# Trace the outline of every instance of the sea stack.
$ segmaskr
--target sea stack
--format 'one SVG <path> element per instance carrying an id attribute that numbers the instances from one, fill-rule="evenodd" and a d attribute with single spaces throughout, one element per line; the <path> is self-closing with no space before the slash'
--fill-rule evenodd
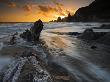
<path id="1" fill-rule="evenodd" d="M 40 34 L 43 28 L 43 23 L 39 18 L 39 20 L 35 22 L 33 28 L 32 26 L 30 30 L 33 36 L 33 40 L 35 41 L 36 39 L 38 42 L 40 35 Z"/>
<path id="2" fill-rule="evenodd" d="M 26 40 L 29 41 L 39 41 L 40 34 L 42 30 L 44 25 L 43 26 L 43 22 L 39 19 L 39 20 L 34 23 L 34 24 L 30 29 L 29 31 L 28 29 L 19 36 Z"/>

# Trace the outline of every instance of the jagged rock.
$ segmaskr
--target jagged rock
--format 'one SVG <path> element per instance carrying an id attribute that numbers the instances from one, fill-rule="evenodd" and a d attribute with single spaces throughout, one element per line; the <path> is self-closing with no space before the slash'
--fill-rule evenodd
<path id="1" fill-rule="evenodd" d="M 96 38 L 95 33 L 92 29 L 87 29 L 79 36 L 77 37 L 85 40 L 94 40 Z"/>
<path id="2" fill-rule="evenodd" d="M 39 18 L 39 20 L 35 22 L 33 27 L 31 27 L 30 31 L 33 33 L 37 34 L 41 32 L 43 28 L 43 23 Z"/>
<path id="3" fill-rule="evenodd" d="M 24 39 L 26 39 L 28 41 L 32 41 L 32 36 L 31 31 L 27 29 L 28 30 L 24 30 L 26 31 L 24 32 L 19 36 L 22 37 Z"/>
<path id="4" fill-rule="evenodd" d="M 28 30 L 24 30 L 26 31 L 24 32 L 19 36 L 28 41 L 39 41 L 40 34 L 43 28 L 43 23 L 39 18 L 39 20 L 35 22 L 33 28 L 32 26 L 30 30 L 26 29 Z"/>
<path id="5" fill-rule="evenodd" d="M 110 32 L 108 33 L 107 33 L 103 36 L 97 40 L 97 42 L 108 45 L 110 45 Z"/>
<path id="6" fill-rule="evenodd" d="M 12 45 L 16 43 L 16 36 L 14 35 L 13 34 L 10 40 L 10 44 Z"/>
<path id="7" fill-rule="evenodd" d="M 45 70 L 47 69 L 42 68 L 40 63 L 39 62 L 36 58 L 35 56 L 30 56 L 26 57 L 19 57 L 14 60 L 13 61 L 3 73 L 3 78 L 1 79 L 0 80 L 4 80 L 2 81 L 0 81 L 1 82 L 52 82 L 52 80 L 50 74 Z"/>
<path id="8" fill-rule="evenodd" d="M 110 21 L 110 14 L 109 7 L 110 9 L 110 4 L 108 0 L 104 1 L 106 0 L 96 0 L 88 6 L 84 7 L 78 9 L 74 16 L 75 20 L 78 21 L 100 21 L 98 22 Z"/>
<path id="9" fill-rule="evenodd" d="M 78 38 L 83 39 L 89 41 L 94 40 L 96 42 L 108 45 L 110 45 L 110 32 L 106 33 L 107 32 L 95 32 L 91 29 L 87 29 L 79 36 L 78 37 Z M 94 46 L 91 46 L 92 49 L 96 49 L 98 47 Z"/>
<path id="10" fill-rule="evenodd" d="M 59 22 L 63 22 L 62 21 L 61 17 L 57 17 L 59 18 L 55 21 Z"/>
<path id="11" fill-rule="evenodd" d="M 78 36 L 78 38 L 90 41 L 92 40 L 96 40 L 102 37 L 107 33 L 105 32 L 95 32 L 91 29 L 86 29 L 83 33 Z"/>
<path id="12" fill-rule="evenodd" d="M 110 22 L 110 9 L 109 11 L 110 7 L 110 3 L 109 0 L 96 0 L 94 1 L 89 5 L 88 6 L 79 8 L 74 15 L 70 16 L 68 16 L 62 19 L 61 21 L 66 22 Z"/>

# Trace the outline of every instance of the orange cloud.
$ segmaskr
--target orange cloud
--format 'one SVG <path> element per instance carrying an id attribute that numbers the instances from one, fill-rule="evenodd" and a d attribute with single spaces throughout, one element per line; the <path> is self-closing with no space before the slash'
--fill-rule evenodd
<path id="1" fill-rule="evenodd" d="M 65 9 L 63 4 L 56 1 L 57 0 L 52 0 L 52 1 L 55 5 L 58 10 L 59 14 L 62 16 L 67 16 L 67 14 L 68 14 L 66 9 Z"/>
<path id="2" fill-rule="evenodd" d="M 31 11 L 32 10 L 32 6 L 27 4 L 28 5 L 26 5 L 22 8 L 26 11 Z"/>
<path id="3" fill-rule="evenodd" d="M 4 20 L 8 18 L 7 17 L 9 17 L 7 21 L 11 21 L 9 20 L 15 21 L 13 20 L 17 21 L 21 21 L 19 20 L 24 21 L 35 21 L 37 19 L 42 19 L 44 21 L 48 21 L 57 19 L 57 17 L 61 16 L 59 17 L 64 17 L 68 15 L 69 12 L 70 14 L 70 11 L 74 11 L 72 9 L 70 10 L 65 7 L 62 3 L 58 3 L 56 0 L 52 0 L 52 1 L 54 4 L 55 5 L 51 4 L 53 5 L 49 4 L 51 5 L 45 4 L 41 5 L 34 3 L 26 3 L 25 5 L 17 4 L 16 3 L 11 1 L 10 3 L 10 0 L 0 0 L 0 4 L 1 2 L 9 7 L 14 8 L 16 7 L 18 9 L 19 7 L 19 12 L 20 12 L 18 16 L 17 12 L 18 13 L 17 11 L 15 15 L 14 13 L 7 16 L 6 18 L 1 18 L 0 16 L 0 19 Z M 20 18 L 22 19 L 19 19 Z"/>
<path id="4" fill-rule="evenodd" d="M 71 11 L 69 11 L 63 7 L 64 6 L 56 3 L 57 4 L 53 7 L 48 5 L 38 5 L 38 10 L 39 8 L 38 12 L 39 11 L 37 14 L 42 16 L 46 18 L 54 19 L 58 19 L 56 18 L 60 16 L 63 17 L 67 16 L 70 12 Z"/>
<path id="5" fill-rule="evenodd" d="M 16 3 L 12 2 L 11 2 L 7 4 L 9 5 L 7 6 L 14 8 L 16 7 Z"/>
<path id="6" fill-rule="evenodd" d="M 64 5 L 60 3 L 55 0 L 52 0 L 53 3 L 58 6 L 62 6 Z"/>
<path id="7" fill-rule="evenodd" d="M 54 11 L 52 12 L 57 12 L 57 9 L 50 6 L 45 6 L 39 5 L 38 8 L 43 12 L 49 12 Z"/>

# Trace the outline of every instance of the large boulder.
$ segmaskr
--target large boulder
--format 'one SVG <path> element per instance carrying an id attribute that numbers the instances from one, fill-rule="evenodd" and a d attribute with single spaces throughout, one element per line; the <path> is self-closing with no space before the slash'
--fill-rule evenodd
<path id="1" fill-rule="evenodd" d="M 40 33 L 42 31 L 43 27 L 43 23 L 39 18 L 39 20 L 35 22 L 33 27 L 31 27 L 30 31 L 33 33 L 37 34 L 36 35 Z"/>
<path id="2" fill-rule="evenodd" d="M 97 40 L 107 34 L 105 33 L 107 32 L 94 32 L 93 29 L 89 28 L 87 29 L 83 32 L 83 33 L 78 36 L 78 38 L 85 40 L 91 41 L 92 40 Z"/>
<path id="3" fill-rule="evenodd" d="M 24 30 L 26 31 L 24 32 L 19 36 L 28 41 L 39 41 L 40 34 L 43 28 L 43 23 L 39 18 L 39 20 L 34 23 L 34 25 L 29 29 L 31 30 L 26 29 L 28 30 Z"/>
<path id="4" fill-rule="evenodd" d="M 19 36 L 26 40 L 28 41 L 32 41 L 33 38 L 32 37 L 31 31 L 27 29 L 28 30 L 24 30 L 26 31 L 24 32 Z"/>
<path id="5" fill-rule="evenodd" d="M 15 35 L 12 35 L 11 39 L 10 40 L 10 44 L 12 45 L 16 43 L 16 39 Z"/>
<path id="6" fill-rule="evenodd" d="M 85 40 L 92 40 L 96 39 L 96 37 L 95 32 L 91 29 L 87 29 L 79 36 L 77 37 Z"/>

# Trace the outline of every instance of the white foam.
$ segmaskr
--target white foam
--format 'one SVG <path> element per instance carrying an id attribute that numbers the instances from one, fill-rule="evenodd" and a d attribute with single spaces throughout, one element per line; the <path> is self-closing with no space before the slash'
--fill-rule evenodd
<path id="1" fill-rule="evenodd" d="M 10 66 L 9 65 L 9 69 L 5 72 L 3 80 L 3 82 L 11 81 L 12 82 L 16 82 L 18 79 L 20 75 L 21 71 L 23 67 L 27 61 L 31 62 L 31 63 L 36 70 L 35 69 L 36 73 L 32 75 L 34 76 L 33 81 L 34 82 L 51 82 L 49 73 L 45 70 L 44 71 L 40 65 L 39 66 L 37 59 L 36 61 L 36 57 L 32 56 L 29 57 L 22 57 L 24 58 L 21 57 L 12 62 Z"/>
<path id="2" fill-rule="evenodd" d="M 27 58 L 22 58 L 20 59 L 21 61 L 19 63 L 18 68 L 13 77 L 12 82 L 16 82 L 18 79 L 22 68 L 27 60 Z"/>

